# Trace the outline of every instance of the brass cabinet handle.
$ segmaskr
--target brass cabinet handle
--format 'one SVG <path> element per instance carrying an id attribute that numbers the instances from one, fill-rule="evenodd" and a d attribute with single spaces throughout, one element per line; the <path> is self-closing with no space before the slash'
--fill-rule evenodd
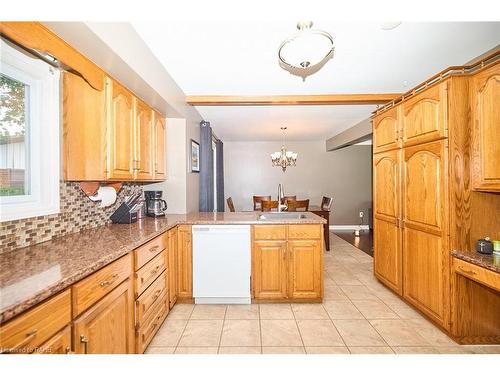
<path id="1" fill-rule="evenodd" d="M 118 276 L 118 274 L 113 274 L 110 278 L 110 279 L 104 281 L 99 284 L 103 288 L 108 286 L 114 282 L 114 281 Z"/>
<path id="2" fill-rule="evenodd" d="M 84 354 L 88 354 L 88 342 L 89 342 L 88 338 L 84 335 L 82 335 L 84 334 L 80 335 L 80 342 L 84 344 Z"/>
<path id="3" fill-rule="evenodd" d="M 154 252 L 156 252 L 159 248 L 159 246 L 157 245 L 155 246 L 154 246 L 149 249 L 149 251 L 153 253 Z"/>
<path id="4" fill-rule="evenodd" d="M 471 270 L 464 269 L 462 266 L 458 266 L 459 269 L 463 272 L 470 275 L 477 275 L 477 273 L 475 271 Z"/>
<path id="5" fill-rule="evenodd" d="M 159 297 L 161 293 L 161 289 L 160 289 L 156 291 L 153 297 L 153 301 L 156 301 Z"/>
<path id="6" fill-rule="evenodd" d="M 153 275 L 157 273 L 160 268 L 160 265 L 158 265 L 151 271 L 151 275 Z"/>
<path id="7" fill-rule="evenodd" d="M 74 353 L 68 345 L 65 349 L 65 353 L 68 354 L 74 354 Z"/>

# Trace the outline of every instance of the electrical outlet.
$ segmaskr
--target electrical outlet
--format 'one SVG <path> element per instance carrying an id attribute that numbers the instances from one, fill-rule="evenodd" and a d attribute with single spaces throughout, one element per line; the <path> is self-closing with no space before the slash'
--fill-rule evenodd
<path id="1" fill-rule="evenodd" d="M 359 217 L 362 218 L 364 217 L 364 212 L 362 211 L 359 212 Z"/>

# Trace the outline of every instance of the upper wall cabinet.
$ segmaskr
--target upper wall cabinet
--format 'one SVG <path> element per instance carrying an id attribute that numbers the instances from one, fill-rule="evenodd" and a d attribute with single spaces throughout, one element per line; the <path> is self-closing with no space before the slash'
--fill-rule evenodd
<path id="1" fill-rule="evenodd" d="M 396 149 L 400 147 L 400 128 L 399 113 L 400 109 L 399 107 L 395 107 L 375 117 L 373 121 L 373 143 L 374 153 L 377 153 Z"/>
<path id="2" fill-rule="evenodd" d="M 427 89 L 402 104 L 402 140 L 403 146 L 407 146 L 419 144 L 441 139 L 447 137 L 446 130 L 447 90 L 447 81 Z"/>
<path id="3" fill-rule="evenodd" d="M 500 128 L 500 63 L 496 63 L 495 65 L 475 75 L 472 79 L 471 85 L 472 97 L 473 139 L 473 186 L 475 190 L 494 191 L 500 191 L 500 144 L 499 140 Z"/>
<path id="4" fill-rule="evenodd" d="M 64 72 L 63 77 L 63 167 L 64 178 L 71 181 L 92 180 L 106 180 L 106 118 L 105 114 L 106 98 L 106 92 L 103 84 L 100 90 L 95 89 L 79 76 Z"/>
<path id="5" fill-rule="evenodd" d="M 95 89 L 80 77 L 70 73 L 63 73 L 63 113 L 64 145 L 63 166 L 65 181 L 104 181 L 108 180 L 121 181 L 147 181 L 162 180 L 166 178 L 165 166 L 166 162 L 165 139 L 165 119 L 142 101 L 136 98 L 129 90 L 107 76 L 102 90 Z"/>
<path id="6" fill-rule="evenodd" d="M 108 78 L 107 80 L 108 102 L 108 178 L 118 180 L 132 180 L 134 177 L 135 162 L 134 155 L 134 98 L 132 94 L 122 86 Z"/>
<path id="7" fill-rule="evenodd" d="M 135 146 L 134 167 L 136 179 L 143 180 L 152 180 L 154 176 L 153 166 L 154 144 L 153 121 L 153 112 L 145 103 L 137 99 L 136 98 L 135 105 Z"/>
<path id="8" fill-rule="evenodd" d="M 153 112 L 154 120 L 154 137 L 155 141 L 154 154 L 154 180 L 162 180 L 166 179 L 166 123 L 164 118 L 157 112 Z"/>

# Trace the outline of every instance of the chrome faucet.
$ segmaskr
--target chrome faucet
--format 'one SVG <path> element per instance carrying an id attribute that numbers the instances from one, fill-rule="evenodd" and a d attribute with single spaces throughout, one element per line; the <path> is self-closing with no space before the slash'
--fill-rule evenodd
<path id="1" fill-rule="evenodd" d="M 284 190 L 281 183 L 278 186 L 278 212 L 281 212 L 288 209 L 286 208 L 288 208 L 286 204 L 282 204 L 282 201 L 284 197 Z"/>

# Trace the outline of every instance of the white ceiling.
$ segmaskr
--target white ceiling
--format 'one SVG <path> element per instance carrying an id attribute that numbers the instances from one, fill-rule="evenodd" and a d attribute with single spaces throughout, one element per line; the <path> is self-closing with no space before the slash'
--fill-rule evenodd
<path id="1" fill-rule="evenodd" d="M 319 12 L 310 16 L 316 27 L 330 32 L 335 40 L 335 56 L 324 68 L 304 82 L 280 68 L 277 59 L 277 49 L 282 40 L 295 31 L 296 19 L 246 19 L 242 11 L 241 17 L 229 17 L 222 22 L 201 15 L 184 17 L 171 13 L 164 22 L 132 22 L 133 26 L 180 87 L 188 95 L 250 95 L 403 92 L 448 66 L 462 64 L 496 46 L 500 41 L 500 23 L 455 22 L 451 23 L 418 23 L 404 22 L 394 30 L 384 32 L 380 27 L 380 22 L 369 23 L 339 22 L 324 16 Z M 204 119 L 210 121 L 217 135 L 224 140 L 280 140 L 279 129 L 282 124 L 289 126 L 289 140 L 322 140 L 335 135 L 369 116 L 374 106 L 319 106 L 315 107 L 196 107 Z"/>

